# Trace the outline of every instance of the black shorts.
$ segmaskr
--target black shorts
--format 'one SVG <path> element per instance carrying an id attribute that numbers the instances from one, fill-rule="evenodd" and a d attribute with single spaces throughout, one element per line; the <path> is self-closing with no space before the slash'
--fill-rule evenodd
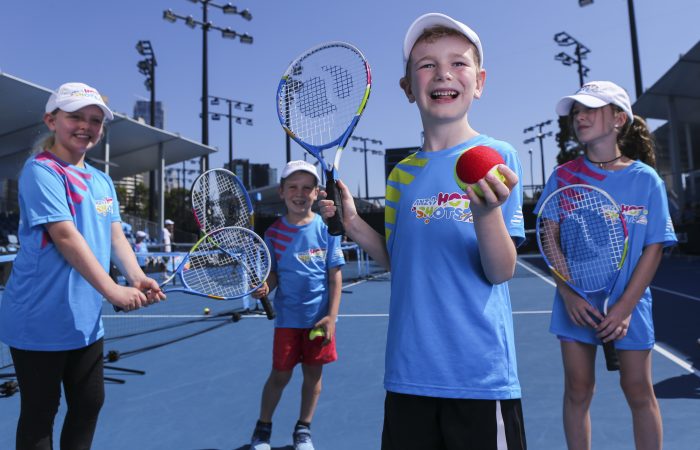
<path id="1" fill-rule="evenodd" d="M 387 392 L 385 402 L 384 426 L 382 436 L 382 450 L 497 450 L 507 444 L 507 450 L 526 450 L 526 444 L 522 408 L 520 399 L 504 400 L 481 400 L 426 397 Z M 497 413 L 500 406 L 500 417 Z M 500 418 L 503 422 L 499 427 Z"/>

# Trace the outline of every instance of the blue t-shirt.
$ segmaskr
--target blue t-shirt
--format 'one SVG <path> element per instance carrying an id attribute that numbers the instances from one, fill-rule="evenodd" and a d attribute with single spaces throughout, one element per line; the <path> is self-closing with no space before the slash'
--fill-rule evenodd
<path id="1" fill-rule="evenodd" d="M 503 157 L 507 165 L 522 179 L 520 164 L 513 146 L 484 135 L 479 135 L 460 145 L 435 152 L 418 152 L 401 161 L 391 172 L 387 183 L 385 218 L 387 245 L 392 269 L 391 296 L 384 385 L 387 391 L 442 398 L 503 399 L 519 398 L 521 394 L 517 373 L 511 305 L 507 283 L 493 285 L 487 279 L 482 268 L 473 220 L 468 198 L 453 177 L 457 157 L 466 149 L 479 145 L 494 147 Z M 517 184 L 501 209 L 508 232 L 518 244 L 524 240 L 521 185 Z"/>
<path id="2" fill-rule="evenodd" d="M 572 184 L 589 184 L 605 190 L 620 206 L 628 228 L 628 246 L 627 257 L 609 301 L 608 308 L 619 298 L 632 275 L 645 246 L 661 242 L 665 246 L 674 245 L 677 241 L 670 215 L 664 182 L 653 168 L 639 161 L 635 161 L 624 169 L 616 171 L 603 170 L 588 161 L 582 156 L 556 168 L 548 180 L 541 197 L 536 206 L 535 213 L 539 211 L 543 202 L 550 193 L 561 187 Z M 651 292 L 647 286 L 633 313 L 627 334 L 623 339 L 615 341 L 616 348 L 628 350 L 642 350 L 652 348 L 655 341 L 652 314 Z M 559 292 L 555 289 L 555 295 L 550 326 L 550 332 L 560 336 L 591 344 L 601 344 L 592 328 L 578 326 L 570 320 Z M 591 299 L 600 310 L 603 305 L 604 295 Z"/>
<path id="3" fill-rule="evenodd" d="M 281 328 L 311 328 L 322 318 L 328 314 L 328 269 L 346 264 L 341 248 L 341 237 L 329 235 L 327 227 L 319 216 L 315 214 L 313 220 L 306 225 L 298 226 L 289 224 L 284 217 L 278 219 L 265 231 L 265 241 L 269 247 L 272 258 L 272 271 L 276 272 L 278 284 L 274 299 L 276 314 L 275 326 Z"/>
<path id="4" fill-rule="evenodd" d="M 0 340 L 13 347 L 28 350 L 54 351 L 76 349 L 92 344 L 104 335 L 101 317 L 102 297 L 64 258 L 53 243 L 44 225 L 53 222 L 72 221 L 105 271 L 109 270 L 112 222 L 120 221 L 118 201 L 111 179 L 107 175 L 88 165 L 82 168 L 63 162 L 50 152 L 43 152 L 29 159 L 25 164 L 19 178 L 19 194 L 20 212 L 19 235 L 21 246 L 13 265 L 0 308 Z"/>

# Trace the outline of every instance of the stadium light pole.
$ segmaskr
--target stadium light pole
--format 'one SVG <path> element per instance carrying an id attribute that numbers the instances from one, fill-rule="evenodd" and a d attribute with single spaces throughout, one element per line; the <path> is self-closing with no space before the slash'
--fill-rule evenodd
<path id="1" fill-rule="evenodd" d="M 533 161 L 533 151 L 531 147 L 528 151 L 529 155 L 530 172 L 531 180 L 531 186 L 534 186 L 534 180 Z"/>
<path id="2" fill-rule="evenodd" d="M 371 138 L 356 136 L 351 136 L 351 139 L 363 142 L 363 148 L 356 147 L 352 147 L 352 150 L 355 151 L 363 152 L 364 156 L 365 187 L 365 199 L 369 199 L 368 184 L 368 172 L 367 153 L 370 152 L 375 155 L 383 155 L 383 152 L 379 150 L 367 149 L 367 142 L 378 145 L 382 145 L 384 143 L 380 140 Z"/>
<path id="3" fill-rule="evenodd" d="M 575 46 L 574 52 L 575 58 L 564 52 L 561 52 L 555 55 L 555 60 L 561 61 L 563 65 L 570 66 L 575 64 L 578 66 L 579 86 L 584 85 L 584 78 L 587 76 L 590 69 L 581 62 L 585 59 L 590 51 L 587 47 L 578 41 L 567 33 L 563 31 L 554 35 L 554 39 L 557 44 L 562 47 Z"/>
<path id="4" fill-rule="evenodd" d="M 636 98 L 639 98 L 642 94 L 643 90 L 641 74 L 641 68 L 638 43 L 634 4 L 634 0 L 627 0 L 629 22 L 630 26 L 631 44 L 635 85 Z M 587 6 L 593 3 L 593 0 L 579 0 L 579 6 L 582 7 Z"/>
<path id="5" fill-rule="evenodd" d="M 213 25 L 208 19 L 208 6 L 219 8 L 225 14 L 230 14 L 239 15 L 244 19 L 248 21 L 252 20 L 252 15 L 248 9 L 240 10 L 235 6 L 230 3 L 223 5 L 216 4 L 209 0 L 189 0 L 193 3 L 198 3 L 202 5 L 202 21 L 198 21 L 191 16 L 181 16 L 176 14 L 170 9 L 163 11 L 163 19 L 172 23 L 176 22 L 178 19 L 184 21 L 186 25 L 192 28 L 200 27 L 203 31 L 202 48 L 202 86 L 201 105 L 202 109 L 200 114 L 202 131 L 202 142 L 205 146 L 209 144 L 209 137 L 208 122 L 209 118 L 208 105 L 209 98 L 208 89 L 208 31 L 213 30 L 220 31 L 223 38 L 234 39 L 239 38 L 240 43 L 253 44 L 253 37 L 246 33 L 240 34 L 230 28 L 223 28 Z M 204 155 L 201 160 L 201 168 L 202 172 L 208 169 L 209 163 L 208 155 Z"/>
<path id="6" fill-rule="evenodd" d="M 149 114 L 149 123 L 152 127 L 156 127 L 155 116 L 156 105 L 155 94 L 156 85 L 155 82 L 155 68 L 157 63 L 153 49 L 150 40 L 139 40 L 136 45 L 136 49 L 139 54 L 145 58 L 136 63 L 140 73 L 147 77 L 144 83 L 147 90 L 150 91 Z M 156 189 L 156 170 L 149 170 L 149 209 L 148 214 L 150 222 L 155 219 Z"/>
<path id="7" fill-rule="evenodd" d="M 242 124 L 244 123 L 249 126 L 253 126 L 253 120 L 250 118 L 241 117 L 233 114 L 233 109 L 242 110 L 246 112 L 252 112 L 254 105 L 249 103 L 217 96 L 209 96 L 211 105 L 215 106 L 219 105 L 221 101 L 226 101 L 228 108 L 228 113 L 209 113 L 214 121 L 218 121 L 222 117 L 228 118 L 228 132 L 229 146 L 228 150 L 229 170 L 233 172 L 233 121 L 235 120 L 237 124 Z"/>
<path id="8" fill-rule="evenodd" d="M 553 134 L 551 131 L 543 133 L 542 129 L 552 123 L 552 120 L 548 120 L 526 128 L 522 131 L 525 134 L 535 131 L 536 128 L 538 133 L 534 136 L 524 140 L 523 143 L 528 144 L 534 142 L 537 138 L 539 142 L 541 154 L 542 185 L 543 188 L 545 184 L 545 167 L 544 163 L 543 142 L 544 138 Z"/>

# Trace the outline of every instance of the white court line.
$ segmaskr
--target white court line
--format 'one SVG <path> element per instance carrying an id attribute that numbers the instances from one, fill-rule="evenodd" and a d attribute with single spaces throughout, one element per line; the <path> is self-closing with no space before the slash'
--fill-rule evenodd
<path id="1" fill-rule="evenodd" d="M 668 350 L 655 343 L 653 349 L 657 352 L 685 370 L 695 375 L 700 378 L 700 371 L 699 371 L 682 359 Z M 555 287 L 555 284 L 552 280 L 545 277 L 538 271 L 525 263 L 521 262 L 519 257 L 517 263 L 524 268 L 549 284 Z M 682 297 L 697 301 L 700 301 L 700 298 L 695 297 L 685 294 L 662 288 L 654 286 L 650 288 Z"/>
<path id="2" fill-rule="evenodd" d="M 659 287 L 652 285 L 651 288 L 657 290 L 677 296 L 685 298 L 696 301 L 700 301 L 700 298 L 690 295 L 671 290 Z"/>

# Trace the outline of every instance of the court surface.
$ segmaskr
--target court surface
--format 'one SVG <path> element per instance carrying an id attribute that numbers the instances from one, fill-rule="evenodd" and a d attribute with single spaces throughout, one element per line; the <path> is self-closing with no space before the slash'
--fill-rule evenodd
<path id="1" fill-rule="evenodd" d="M 105 304 L 106 351 L 113 361 L 107 363 L 106 401 L 101 413 L 93 449 L 246 450 L 259 410 L 261 389 L 270 369 L 273 324 L 260 314 L 245 314 L 236 322 L 229 311 L 245 307 L 244 302 L 216 302 L 174 293 L 166 302 L 134 314 L 116 314 Z M 389 291 L 389 274 L 357 278 L 358 267 L 352 261 L 346 267 L 344 292 L 337 330 L 339 360 L 324 369 L 324 385 L 312 427 L 313 439 L 317 450 L 378 450 L 382 426 L 384 390 L 382 385 Z M 700 449 L 700 345 L 700 298 L 696 287 L 700 276 L 700 259 L 676 256 L 665 258 L 653 284 L 654 308 L 658 344 L 654 356 L 654 381 L 664 420 L 665 449 Z M 527 440 L 530 449 L 564 449 L 565 445 L 561 421 L 562 372 L 558 342 L 547 332 L 553 291 L 552 281 L 543 274 L 541 259 L 526 255 L 519 259 L 516 276 L 510 283 Z M 618 383 L 618 374 L 606 372 L 601 351 L 597 363 L 597 389 L 592 406 L 593 449 L 633 449 L 631 417 Z M 301 377 L 298 368 L 275 413 L 272 441 L 274 449 L 291 449 L 291 433 L 299 411 Z M 0 397 L 0 449 L 14 449 L 14 436 L 20 396 Z M 0 372 L 7 375 L 12 372 L 6 347 L 0 347 Z M 56 425 L 56 443 L 64 409 L 62 405 Z M 205 306 L 212 310 L 207 316 L 202 313 Z M 0 384 L 13 378 L 0 378 Z"/>

